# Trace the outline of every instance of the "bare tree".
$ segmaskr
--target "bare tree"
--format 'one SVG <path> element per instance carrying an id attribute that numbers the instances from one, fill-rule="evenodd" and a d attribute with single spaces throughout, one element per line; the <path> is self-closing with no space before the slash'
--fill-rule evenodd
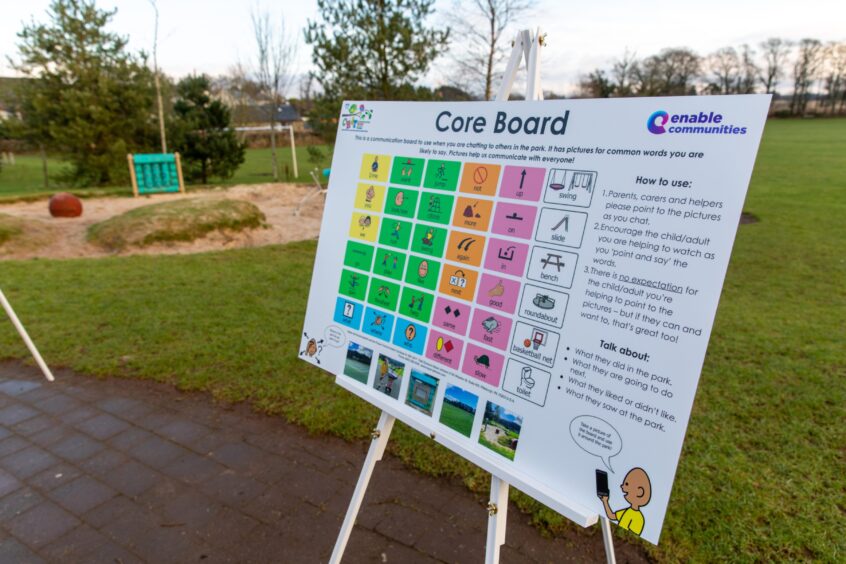
<path id="1" fill-rule="evenodd" d="M 755 92 L 756 88 L 757 77 L 760 71 L 755 61 L 755 51 L 747 44 L 743 44 L 740 50 L 739 59 L 740 69 L 736 92 L 742 94 L 751 94 Z"/>
<path id="2" fill-rule="evenodd" d="M 842 113 L 846 104 L 846 43 L 831 42 L 824 47 L 824 81 L 826 93 L 825 104 L 830 114 L 838 113 Z"/>
<path id="3" fill-rule="evenodd" d="M 536 0 L 472 0 L 463 2 L 455 0 L 453 14 L 455 37 L 459 38 L 454 45 L 455 59 L 458 75 L 456 82 L 466 89 L 478 92 L 488 101 L 492 98 L 495 78 L 506 55 L 509 43 L 501 41 L 503 34 L 509 26 L 519 20 L 534 4 Z"/>
<path id="4" fill-rule="evenodd" d="M 634 92 L 640 96 L 679 95 L 690 95 L 696 93 L 695 82 L 700 75 L 701 57 L 688 48 L 668 48 L 655 55 L 646 58 L 637 66 L 634 72 Z"/>
<path id="5" fill-rule="evenodd" d="M 156 0 L 149 0 L 150 3 L 154 10 L 155 18 L 153 49 L 154 82 L 156 91 L 160 134 L 161 147 L 162 153 L 167 153 L 167 145 L 165 128 L 164 123 L 164 114 L 159 71 L 157 63 L 157 50 L 159 15 Z"/>
<path id="6" fill-rule="evenodd" d="M 784 68 L 792 45 L 789 41 L 778 38 L 769 38 L 759 44 L 763 54 L 764 64 L 759 79 L 764 87 L 766 93 L 770 93 L 775 94 L 777 85 L 779 80 L 784 74 Z"/>
<path id="7" fill-rule="evenodd" d="M 251 76 L 243 64 L 240 61 L 228 68 L 227 73 L 216 78 L 212 83 L 212 93 L 214 97 L 222 101 L 231 108 L 233 124 L 244 124 L 249 122 L 252 116 L 251 109 L 262 102 L 263 88 Z"/>
<path id="8" fill-rule="evenodd" d="M 791 112 L 795 115 L 801 115 L 805 113 L 810 96 L 810 89 L 819 72 L 822 61 L 823 49 L 822 44 L 819 40 L 806 38 L 799 41 L 797 56 L 794 66 L 794 90 L 791 102 Z"/>
<path id="9" fill-rule="evenodd" d="M 708 86 L 708 90 L 712 93 L 717 94 L 730 94 L 734 92 L 740 76 L 740 60 L 737 51 L 732 47 L 723 47 L 708 56 L 706 60 L 706 64 L 712 75 L 712 79 Z"/>
<path id="10" fill-rule="evenodd" d="M 283 102 L 293 77 L 293 68 L 297 45 L 297 36 L 288 32 L 283 15 L 278 17 L 278 25 L 274 25 L 269 12 L 255 9 L 251 13 L 253 31 L 257 49 L 255 69 L 255 78 L 268 102 L 267 111 L 271 132 L 272 173 L 274 181 L 278 181 L 278 163 L 276 149 L 276 118 L 279 107 Z"/>
<path id="11" fill-rule="evenodd" d="M 624 97 L 633 95 L 632 86 L 632 81 L 635 75 L 637 64 L 636 54 L 629 52 L 627 48 L 621 58 L 613 62 L 612 71 L 611 69 L 612 85 L 616 96 Z"/>
<path id="12" fill-rule="evenodd" d="M 614 92 L 614 86 L 607 76 L 605 71 L 601 69 L 597 69 L 582 78 L 579 84 L 579 97 L 592 98 L 609 98 Z"/>

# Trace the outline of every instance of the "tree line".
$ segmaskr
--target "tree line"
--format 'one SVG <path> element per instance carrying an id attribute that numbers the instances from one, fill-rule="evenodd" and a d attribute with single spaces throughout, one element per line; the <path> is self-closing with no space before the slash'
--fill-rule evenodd
<path id="1" fill-rule="evenodd" d="M 783 38 L 770 38 L 753 47 L 746 44 L 736 47 L 724 47 L 704 56 L 686 48 L 669 48 L 650 56 L 639 58 L 629 51 L 611 62 L 609 68 L 597 68 L 583 77 L 579 85 L 579 95 L 586 97 L 615 97 L 676 95 L 773 93 L 776 103 L 774 109 L 777 114 L 800 116 L 810 113 L 822 115 L 846 115 L 846 42 L 823 42 L 817 39 L 807 38 L 794 43 Z M 791 92 L 782 96 L 781 91 Z"/>
<path id="2" fill-rule="evenodd" d="M 88 186 L 120 184 L 128 181 L 127 152 L 180 151 L 188 179 L 202 182 L 231 176 L 244 159 L 245 147 L 231 127 L 233 115 L 248 107 L 267 112 L 264 122 L 270 123 L 273 179 L 279 179 L 276 152 L 276 108 L 289 102 L 307 117 L 309 126 L 327 142 L 333 143 L 342 100 L 457 100 L 490 99 L 510 48 L 510 29 L 534 9 L 535 0 L 455 0 L 451 10 L 452 29 L 433 20 L 434 0 L 317 0 L 317 15 L 301 33 L 287 30 L 283 18 L 255 8 L 251 15 L 256 53 L 248 63 L 237 63 L 225 77 L 194 75 L 175 81 L 158 69 L 154 42 L 152 70 L 146 52 L 130 53 L 127 39 L 108 30 L 115 11 L 98 9 L 94 0 L 52 0 L 45 23 L 30 22 L 18 34 L 18 55 L 10 61 L 21 76 L 15 119 L 0 124 L 0 135 L 26 141 L 33 149 L 59 155 L 70 165 L 63 181 Z M 794 44 L 782 39 L 770 39 L 756 46 L 726 47 L 704 57 L 687 48 L 671 48 L 641 59 L 628 52 L 605 68 L 595 69 L 580 80 L 578 95 L 593 97 L 719 94 L 792 91 L 779 99 L 788 115 L 846 113 L 846 44 L 806 39 Z M 310 48 L 313 70 L 300 79 L 298 96 L 289 96 L 296 78 L 295 53 L 301 40 Z M 444 86 L 432 88 L 419 84 L 439 57 L 454 71 Z"/>

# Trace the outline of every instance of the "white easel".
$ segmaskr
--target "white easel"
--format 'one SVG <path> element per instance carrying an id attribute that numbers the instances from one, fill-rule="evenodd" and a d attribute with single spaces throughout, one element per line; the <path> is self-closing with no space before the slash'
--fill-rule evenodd
<path id="1" fill-rule="evenodd" d="M 54 381 L 54 377 L 49 368 L 46 364 L 17 316 L 0 288 L 0 302 L 10 319 L 12 323 L 22 338 L 27 347 L 33 356 L 46 379 L 51 382 Z"/>
<path id="2" fill-rule="evenodd" d="M 330 564 L 340 564 L 365 493 L 376 463 L 382 459 L 392 429 L 396 418 L 383 410 L 376 428 L 371 433 L 372 441 L 331 557 Z M 542 100 L 543 96 L 540 83 L 539 66 L 540 47 L 545 39 L 539 28 L 535 34 L 528 30 L 522 30 L 517 34 L 496 101 L 507 101 L 512 88 L 521 59 L 525 58 L 527 67 L 526 100 Z M 488 521 L 485 564 L 498 564 L 501 547 L 505 541 L 509 488 L 509 484 L 492 473 L 489 502 L 487 506 Z M 606 553 L 607 564 L 616 564 L 611 527 L 607 517 L 599 516 Z"/>

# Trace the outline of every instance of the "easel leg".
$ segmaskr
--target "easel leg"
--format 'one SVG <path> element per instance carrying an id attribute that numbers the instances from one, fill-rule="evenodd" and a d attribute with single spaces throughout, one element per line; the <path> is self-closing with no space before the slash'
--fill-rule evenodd
<path id="1" fill-rule="evenodd" d="M 0 302 L 8 315 L 14 326 L 22 338 L 25 344 L 35 359 L 39 367 L 47 380 L 51 382 L 55 380 L 49 368 L 46 364 L 20 321 L 2 291 L 0 289 Z"/>
<path id="2" fill-rule="evenodd" d="M 607 564 L 616 564 L 616 558 L 614 548 L 611 525 L 608 519 L 604 517 L 599 518 L 601 525 L 606 555 Z"/>
<path id="3" fill-rule="evenodd" d="M 383 411 L 376 428 L 372 434 L 372 441 L 357 483 L 331 557 L 329 561 L 332 564 L 339 564 L 342 558 L 370 479 L 377 462 L 382 459 L 395 419 L 394 417 Z"/>
<path id="4" fill-rule="evenodd" d="M 501 480 L 495 476 L 491 477 L 491 489 L 488 507 L 488 511 L 489 517 L 488 522 L 486 552 L 485 560 L 486 564 L 499 564 L 500 548 L 505 541 L 505 537 L 508 505 L 509 484 Z"/>

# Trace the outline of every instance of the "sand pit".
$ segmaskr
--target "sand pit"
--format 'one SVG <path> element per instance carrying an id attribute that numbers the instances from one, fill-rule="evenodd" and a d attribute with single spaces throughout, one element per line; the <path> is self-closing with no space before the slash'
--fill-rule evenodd
<path id="1" fill-rule="evenodd" d="M 300 201 L 308 194 L 315 193 L 317 189 L 312 186 L 270 183 L 271 184 L 243 185 L 182 194 L 166 194 L 135 198 L 116 197 L 83 199 L 84 213 L 80 218 L 50 218 L 46 200 L 31 202 L 0 205 L 0 212 L 27 220 L 27 240 L 0 245 L 0 259 L 57 258 L 72 258 L 140 254 L 181 254 L 285 243 L 316 238 L 319 233 L 324 201 L 322 196 L 314 196 L 303 207 L 298 215 L 293 215 Z M 86 231 L 89 226 L 138 207 L 154 203 L 177 200 L 186 198 L 217 199 L 225 198 L 249 201 L 259 207 L 267 218 L 267 227 L 231 233 L 215 232 L 194 241 L 152 245 L 140 248 L 128 248 L 117 253 L 112 253 L 86 241 Z"/>

